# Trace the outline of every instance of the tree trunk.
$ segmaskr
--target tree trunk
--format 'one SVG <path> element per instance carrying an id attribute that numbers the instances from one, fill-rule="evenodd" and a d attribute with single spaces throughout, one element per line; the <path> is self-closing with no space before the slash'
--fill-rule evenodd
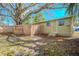
<path id="1" fill-rule="evenodd" d="M 22 23 L 23 22 L 19 19 L 16 19 L 16 25 L 21 25 Z"/>

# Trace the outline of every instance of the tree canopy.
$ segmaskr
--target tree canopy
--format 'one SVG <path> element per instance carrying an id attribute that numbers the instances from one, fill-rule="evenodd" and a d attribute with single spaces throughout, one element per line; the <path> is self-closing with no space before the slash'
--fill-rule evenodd
<path id="1" fill-rule="evenodd" d="M 33 14 L 34 14 L 38 13 L 44 9 L 49 7 L 51 5 L 47 3 L 46 4 L 34 3 L 29 3 L 31 4 L 25 3 L 27 4 L 23 3 L 5 3 L 7 4 L 3 3 L 0 3 L 0 7 L 3 9 L 7 9 L 5 10 L 9 13 L 8 14 L 10 18 L 11 16 L 16 23 L 17 24 L 22 24 L 23 21 L 27 19 L 27 18 Z M 0 12 L 1 15 L 6 16 L 5 14 L 1 14 Z M 52 3 L 52 5 L 53 5 L 53 4 Z"/>

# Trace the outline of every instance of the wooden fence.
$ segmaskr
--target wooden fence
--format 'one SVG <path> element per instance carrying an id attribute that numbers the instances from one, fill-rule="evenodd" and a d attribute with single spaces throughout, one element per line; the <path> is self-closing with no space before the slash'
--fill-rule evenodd
<path id="1" fill-rule="evenodd" d="M 5 33 L 3 34 L 12 33 L 18 35 L 22 35 L 20 34 L 25 35 L 30 35 L 30 31 L 31 33 L 30 29 L 30 25 L 17 25 L 15 26 L 3 26 L 1 30 L 0 28 L 0 33 Z"/>

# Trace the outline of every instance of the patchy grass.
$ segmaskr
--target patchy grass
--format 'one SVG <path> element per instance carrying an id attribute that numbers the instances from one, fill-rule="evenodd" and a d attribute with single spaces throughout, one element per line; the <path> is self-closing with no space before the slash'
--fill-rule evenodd
<path id="1" fill-rule="evenodd" d="M 33 44 L 22 44 L 25 42 L 15 42 L 15 44 L 12 43 L 7 41 L 7 39 L 6 41 L 7 36 L 1 36 L 0 34 L 0 56 L 18 56 L 22 55 L 20 56 L 25 55 L 33 55 L 34 54 L 34 50 L 30 49 L 26 47 L 18 46 L 20 45 L 14 45 L 17 44 L 21 44 L 25 46 L 33 46 Z M 27 40 L 29 40 L 28 38 Z M 31 40 L 31 39 L 30 38 L 30 40 Z"/>

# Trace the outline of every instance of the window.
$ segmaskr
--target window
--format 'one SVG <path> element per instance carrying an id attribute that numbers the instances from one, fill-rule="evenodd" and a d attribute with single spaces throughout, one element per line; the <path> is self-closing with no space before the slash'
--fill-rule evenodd
<path id="1" fill-rule="evenodd" d="M 79 31 L 79 28 L 77 27 L 76 26 L 75 31 Z"/>
<path id="2" fill-rule="evenodd" d="M 63 26 L 64 24 L 64 20 L 59 20 L 59 26 Z"/>
<path id="3" fill-rule="evenodd" d="M 50 22 L 46 22 L 47 27 L 48 26 L 51 26 L 51 23 Z"/>

